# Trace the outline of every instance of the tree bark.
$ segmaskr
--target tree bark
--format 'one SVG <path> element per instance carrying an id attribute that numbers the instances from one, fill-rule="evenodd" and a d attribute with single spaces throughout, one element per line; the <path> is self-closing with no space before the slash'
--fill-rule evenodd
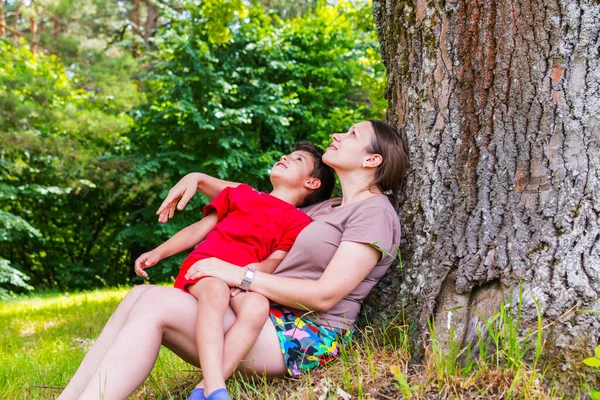
<path id="1" fill-rule="evenodd" d="M 56 43 L 59 39 L 60 35 L 61 24 L 60 26 L 60 18 L 59 16 L 55 14 L 52 19 L 53 21 L 53 38 Z"/>
<path id="2" fill-rule="evenodd" d="M 16 3 L 13 19 L 13 28 L 14 32 L 18 32 L 18 21 L 20 16 L 20 12 L 21 2 L 20 0 Z M 13 46 L 16 47 L 18 46 L 19 37 L 17 34 L 13 34 Z"/>
<path id="3" fill-rule="evenodd" d="M 517 302 L 520 282 L 523 288 L 523 318 L 525 325 L 537 319 L 535 300 L 540 304 L 544 322 L 558 321 L 552 328 L 552 342 L 558 346 L 573 346 L 582 337 L 597 343 L 600 339 L 600 151 L 600 5 L 597 1 L 551 0 L 492 1 L 474 0 L 374 0 L 373 9 L 388 79 L 388 120 L 408 136 L 412 167 L 401 202 L 400 217 L 404 235 L 401 249 L 404 265 L 391 271 L 365 306 L 368 316 L 389 319 L 402 309 L 408 321 L 416 323 L 412 342 L 419 342 L 427 332 L 427 320 L 432 318 L 438 339 L 447 343 L 454 328 L 454 338 L 465 345 L 477 338 L 478 310 L 487 318 L 497 311 L 501 300 Z"/>
<path id="4" fill-rule="evenodd" d="M 0 38 L 5 38 L 6 36 L 6 30 L 5 25 L 6 27 L 6 22 L 4 8 L 4 0 L 0 0 Z"/>
<path id="5" fill-rule="evenodd" d="M 37 49 L 37 26 L 38 28 L 37 21 L 37 16 L 34 16 L 30 18 L 30 24 L 31 38 L 30 49 L 33 54 L 35 54 Z"/>
<path id="6" fill-rule="evenodd" d="M 153 1 L 148 0 L 144 1 L 147 7 L 147 16 L 144 28 L 144 33 L 143 38 L 145 46 L 149 48 L 150 42 L 150 38 L 155 34 L 157 20 L 159 15 L 158 11 L 158 7 Z"/>
<path id="7" fill-rule="evenodd" d="M 136 58 L 140 57 L 138 49 L 137 36 L 140 35 L 140 0 L 134 0 L 134 5 L 132 17 L 133 32 L 132 41 L 132 55 Z"/>

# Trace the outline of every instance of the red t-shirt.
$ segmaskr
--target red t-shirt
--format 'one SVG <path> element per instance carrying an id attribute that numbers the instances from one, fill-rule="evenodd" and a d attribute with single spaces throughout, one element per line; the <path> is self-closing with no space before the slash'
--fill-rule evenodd
<path id="1" fill-rule="evenodd" d="M 218 213 L 218 221 L 215 227 L 207 236 L 188 256 L 184 264 L 189 258 L 199 259 L 213 257 L 241 266 L 245 266 L 250 263 L 263 261 L 276 250 L 289 251 L 300 231 L 310 223 L 311 218 L 291 204 L 265 193 L 257 191 L 248 185 L 243 184 L 233 188 L 229 187 L 220 192 L 204 209 L 205 216 L 214 211 Z"/>

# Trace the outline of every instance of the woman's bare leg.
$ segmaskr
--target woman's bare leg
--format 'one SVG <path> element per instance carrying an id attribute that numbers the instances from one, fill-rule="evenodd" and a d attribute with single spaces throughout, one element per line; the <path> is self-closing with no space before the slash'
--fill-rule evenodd
<path id="1" fill-rule="evenodd" d="M 150 372 L 159 349 L 152 340 L 138 340 L 153 332 L 152 339 L 162 335 L 162 343 L 183 359 L 194 365 L 199 366 L 194 323 L 197 312 L 197 302 L 192 296 L 177 289 L 164 287 L 151 287 L 135 304 L 122 328 L 94 372 L 84 394 L 77 397 L 83 399 L 90 398 L 99 399 L 101 383 L 106 381 L 104 399 L 124 399 L 140 385 Z M 280 376 L 286 373 L 277 335 L 271 321 L 268 318 L 249 355 L 237 369 L 246 373 L 265 374 L 269 376 Z M 230 309 L 226 310 L 224 320 L 224 330 L 228 330 L 235 321 L 235 313 Z M 101 379 L 100 371 L 107 371 L 106 380 Z M 153 335 L 157 329 L 161 335 Z"/>
<path id="2" fill-rule="evenodd" d="M 196 341 L 199 352 L 199 358 L 204 380 L 205 393 L 207 397 L 215 390 L 225 387 L 225 381 L 223 377 L 223 352 L 224 332 L 222 328 L 224 323 L 224 315 L 229 303 L 230 293 L 229 287 L 223 281 L 208 277 L 201 280 L 188 289 L 198 299 L 198 311 L 196 325 Z"/>
<path id="3" fill-rule="evenodd" d="M 59 400 L 78 399 L 85 388 L 97 367 L 125 322 L 131 310 L 141 294 L 153 286 L 149 285 L 142 285 L 133 288 L 128 292 L 115 311 L 107 322 L 101 333 L 87 353 L 76 372 L 69 382 L 67 386 L 58 398 Z"/>
<path id="4" fill-rule="evenodd" d="M 149 374 L 156 361 L 165 329 L 182 325 L 189 325 L 193 327 L 197 309 L 197 301 L 190 295 L 178 289 L 156 287 L 151 290 L 144 292 L 134 306 L 126 320 L 90 379 L 88 384 L 79 399 L 124 399 L 139 387 Z"/>

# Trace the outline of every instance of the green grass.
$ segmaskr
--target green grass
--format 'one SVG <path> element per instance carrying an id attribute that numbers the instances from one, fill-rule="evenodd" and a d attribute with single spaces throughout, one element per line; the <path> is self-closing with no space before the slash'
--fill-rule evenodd
<path id="1" fill-rule="evenodd" d="M 353 399 L 428 399 L 432 398 L 475 399 L 546 399 L 599 398 L 600 376 L 598 369 L 587 367 L 581 360 L 593 353 L 593 348 L 586 353 L 571 355 L 567 362 L 564 354 L 556 354 L 543 342 L 542 333 L 545 327 L 541 318 L 527 332 L 520 332 L 521 319 L 512 317 L 508 307 L 503 304 L 497 314 L 484 321 L 484 328 L 489 331 L 488 339 L 481 339 L 476 345 L 481 355 L 480 359 L 464 361 L 467 350 L 454 345 L 444 349 L 437 343 L 435 331 L 431 328 L 429 341 L 424 359 L 418 364 L 410 359 L 407 325 L 394 325 L 381 329 L 368 328 L 356 335 L 355 342 L 342 351 L 338 361 L 317 369 L 299 379 L 279 378 L 268 382 L 263 378 L 251 382 L 241 379 L 231 379 L 228 384 L 233 399 L 345 399 L 349 395 Z M 3 328 L 0 334 L 0 399 L 54 399 L 72 376 L 87 350 L 129 288 L 119 288 L 72 294 L 49 294 L 0 302 L 0 323 Z M 199 372 L 163 348 L 151 376 L 132 397 L 136 399 L 184 399 L 199 377 Z M 571 362 L 571 370 L 562 372 L 559 366 Z"/>
<path id="2" fill-rule="evenodd" d="M 60 391 L 57 387 L 64 387 L 77 368 L 85 353 L 129 288 L 101 290 L 72 294 L 49 294 L 0 302 L 0 387 L 0 399 L 54 399 Z M 175 387 L 182 376 L 198 375 L 183 371 L 190 371 L 191 367 L 166 350 L 161 350 L 157 365 L 143 387 L 138 392 L 138 397 L 170 398 L 169 391 Z"/>

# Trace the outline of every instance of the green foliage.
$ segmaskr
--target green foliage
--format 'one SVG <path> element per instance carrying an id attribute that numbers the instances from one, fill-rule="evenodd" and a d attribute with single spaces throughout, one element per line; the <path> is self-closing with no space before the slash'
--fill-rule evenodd
<path id="1" fill-rule="evenodd" d="M 150 71 L 144 82 L 149 102 L 134 112 L 136 123 L 131 139 L 145 161 L 143 171 L 161 171 L 177 177 L 193 169 L 199 169 L 230 179 L 236 179 L 265 185 L 264 179 L 274 158 L 287 151 L 299 140 L 308 139 L 322 144 L 328 141 L 331 133 L 345 129 L 357 121 L 371 117 L 382 117 L 384 109 L 382 102 L 371 100 L 381 98 L 381 91 L 371 91 L 375 83 L 383 85 L 383 72 L 375 56 L 377 45 L 372 27 L 365 23 L 367 13 L 363 10 L 354 10 L 345 2 L 336 7 L 320 5 L 314 12 L 289 21 L 283 21 L 276 16 L 265 15 L 265 10 L 257 5 L 249 9 L 247 18 L 240 22 L 230 43 L 217 47 L 201 39 L 205 30 L 200 23 L 202 10 L 196 9 L 191 18 L 174 25 L 162 35 L 165 39 Z"/>
<path id="2" fill-rule="evenodd" d="M 28 238 L 38 238 L 42 235 L 26 221 L 22 218 L 14 215 L 8 212 L 2 211 L 0 209 L 0 242 L 11 242 L 16 240 L 25 235 Z"/>
<path id="3" fill-rule="evenodd" d="M 338 2 L 336 6 L 314 1 L 292 4 L 265 1 L 250 3 L 239 0 L 179 1 L 158 4 L 159 26 L 138 59 L 131 56 L 131 32 L 122 28 L 130 24 L 131 3 L 124 2 L 113 8 L 106 0 L 86 0 L 76 5 L 72 0 L 36 3 L 50 15 L 57 15 L 62 23 L 71 17 L 70 35 L 64 34 L 53 45 L 58 55 L 33 54 L 24 46 L 16 48 L 0 40 L 0 134 L 3 142 L 0 157 L 0 256 L 11 262 L 10 268 L 32 278 L 28 283 L 36 287 L 84 288 L 140 281 L 132 272 L 132 263 L 139 254 L 156 246 L 183 227 L 198 220 L 205 200 L 198 196 L 174 221 L 164 225 L 156 223 L 155 211 L 169 187 L 189 171 L 201 171 L 224 178 L 247 182 L 262 190 L 268 189 L 268 172 L 274 161 L 300 140 L 311 140 L 323 146 L 333 132 L 345 130 L 360 120 L 383 117 L 386 105 L 383 99 L 384 77 L 369 3 Z M 163 261 L 149 272 L 153 282 L 169 280 L 177 273 L 183 255 Z M 49 31 L 39 33 L 47 44 Z"/>
<path id="4" fill-rule="evenodd" d="M 0 299 L 4 299 L 13 294 L 13 290 L 31 290 L 34 288 L 27 283 L 30 278 L 17 269 L 13 268 L 8 260 L 0 258 Z"/>
<path id="5" fill-rule="evenodd" d="M 203 0 L 200 9 L 204 22 L 205 33 L 208 38 L 210 43 L 219 45 L 227 43 L 232 39 L 234 35 L 229 26 L 237 15 L 243 18 L 245 7 L 244 3 L 240 0 Z"/>
<path id="6" fill-rule="evenodd" d="M 205 24 L 205 9 L 188 5 L 189 19 L 175 21 L 160 33 L 159 49 L 145 60 L 152 66 L 142 80 L 147 102 L 132 112 L 136 122 L 130 134 L 131 145 L 138 162 L 132 170 L 139 181 L 149 182 L 148 198 L 155 201 L 141 213 L 149 218 L 139 220 L 120 236 L 127 247 L 141 247 L 148 249 L 155 243 L 158 231 L 152 213 L 158 205 L 157 197 L 184 174 L 198 170 L 228 179 L 246 182 L 263 190 L 268 190 L 268 172 L 277 157 L 291 149 L 295 142 L 308 139 L 323 145 L 329 141 L 331 133 L 345 130 L 354 123 L 364 119 L 383 116 L 385 105 L 383 98 L 384 72 L 378 57 L 378 46 L 368 4 L 358 10 L 343 1 L 336 7 L 320 4 L 311 12 L 294 19 L 284 20 L 257 5 L 247 8 L 245 18 L 237 18 L 231 39 L 216 44 Z M 153 279 L 163 279 L 176 274 L 178 260 L 162 261 L 163 275 L 157 266 L 150 274 Z M 201 202 L 195 201 L 180 218 L 178 228 L 199 219 Z"/>
<path id="7" fill-rule="evenodd" d="M 600 368 L 600 345 L 598 345 L 595 349 L 595 356 L 593 357 L 589 357 L 583 360 L 584 364 L 591 367 Z"/>
<path id="8" fill-rule="evenodd" d="M 397 365 L 393 365 L 390 367 L 390 371 L 394 376 L 398 387 L 402 396 L 408 400 L 412 399 L 411 389 L 406 379 L 406 376 Z"/>
<path id="9" fill-rule="evenodd" d="M 123 170 L 127 162 L 115 157 L 124 154 L 127 138 L 122 135 L 130 129 L 132 119 L 124 111 L 128 101 L 134 101 L 131 93 L 116 100 L 109 84 L 102 84 L 104 92 L 93 87 L 77 87 L 77 82 L 70 79 L 60 59 L 55 56 L 35 55 L 25 48 L 14 48 L 5 42 L 0 42 L 0 57 L 3 61 L 0 70 L 0 129 L 3 144 L 0 166 L 0 255 L 15 265 L 37 286 L 88 287 L 100 283 L 96 276 L 114 268 L 123 262 L 123 251 L 119 249 L 119 243 L 110 242 L 116 230 L 121 230 L 125 219 L 114 204 L 121 205 L 128 195 L 124 188 Z M 122 281 L 123 277 L 114 272 L 112 282 Z M 106 261 L 115 262 L 109 269 Z"/>
<path id="10" fill-rule="evenodd" d="M 8 243 L 17 241 L 23 238 L 32 239 L 36 239 L 41 237 L 41 233 L 22 218 L 5 211 L 0 210 L 0 242 Z M 10 261 L 0 257 L 0 298 L 6 298 L 14 292 L 34 289 L 27 282 L 30 278 L 19 270 L 13 267 Z M 2 199 L 2 194 L 0 191 L 0 199 Z"/>

